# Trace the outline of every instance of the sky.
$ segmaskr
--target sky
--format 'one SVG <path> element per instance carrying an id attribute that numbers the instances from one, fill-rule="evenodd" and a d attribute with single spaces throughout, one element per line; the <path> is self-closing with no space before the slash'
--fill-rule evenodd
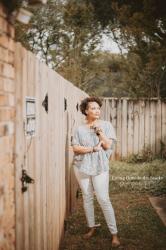
<path id="1" fill-rule="evenodd" d="M 109 37 L 104 34 L 103 33 L 103 37 L 101 42 L 100 49 L 103 51 L 111 51 L 109 52 L 118 54 L 121 53 L 116 42 L 115 43 L 111 37 L 110 35 Z M 124 49 L 122 49 L 122 53 L 125 53 L 128 52 Z"/>

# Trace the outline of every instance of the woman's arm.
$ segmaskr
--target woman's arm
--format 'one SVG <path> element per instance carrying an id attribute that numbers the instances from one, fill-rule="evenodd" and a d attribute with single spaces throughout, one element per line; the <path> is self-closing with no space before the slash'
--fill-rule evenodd
<path id="1" fill-rule="evenodd" d="M 93 147 L 87 147 L 83 146 L 75 145 L 73 147 L 73 151 L 74 153 L 83 154 L 93 152 Z"/>
<path id="2" fill-rule="evenodd" d="M 88 147 L 77 145 L 73 145 L 73 150 L 75 153 L 82 154 L 88 153 L 97 152 L 101 150 L 102 150 L 102 143 L 104 142 L 100 141 L 96 146 L 92 147 L 93 146 Z"/>
<path id="3" fill-rule="evenodd" d="M 102 147 L 106 150 L 110 148 L 112 144 L 112 142 L 113 140 L 106 137 L 106 135 L 102 132 L 100 132 L 99 139 L 99 140 L 103 142 L 102 145 Z"/>
<path id="4" fill-rule="evenodd" d="M 106 130 L 104 133 L 103 131 L 100 127 L 96 126 L 98 127 L 94 127 L 95 131 L 99 138 L 99 141 L 102 141 L 102 145 L 103 149 L 107 150 L 108 149 L 112 146 L 113 141 L 116 140 L 116 137 L 114 129 L 111 124 L 112 123 L 108 123 L 107 128 L 106 126 Z"/>
<path id="5" fill-rule="evenodd" d="M 112 139 L 107 138 L 107 137 L 101 128 L 97 127 L 95 127 L 95 131 L 99 138 L 99 141 L 103 143 L 101 144 L 104 150 L 105 149 L 106 150 L 110 148 L 112 143 Z"/>

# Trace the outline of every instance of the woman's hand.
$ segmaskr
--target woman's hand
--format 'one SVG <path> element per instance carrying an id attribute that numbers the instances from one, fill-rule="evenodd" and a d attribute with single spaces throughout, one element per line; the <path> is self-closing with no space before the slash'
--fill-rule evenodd
<path id="1" fill-rule="evenodd" d="M 93 127 L 95 132 L 99 137 L 100 133 L 103 133 L 103 131 L 100 127 L 96 126 Z"/>
<path id="2" fill-rule="evenodd" d="M 103 141 L 101 140 L 96 146 L 95 145 L 93 149 L 95 153 L 96 152 L 97 152 L 103 149 L 102 147 Z"/>

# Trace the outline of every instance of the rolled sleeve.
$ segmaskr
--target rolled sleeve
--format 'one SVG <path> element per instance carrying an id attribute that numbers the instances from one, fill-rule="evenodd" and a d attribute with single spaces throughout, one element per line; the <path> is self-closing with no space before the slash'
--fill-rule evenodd
<path id="1" fill-rule="evenodd" d="M 71 146 L 78 145 L 80 145 L 80 142 L 78 129 L 77 128 L 74 132 L 74 133 L 71 140 Z"/>
<path id="2" fill-rule="evenodd" d="M 117 139 L 114 127 L 113 126 L 111 123 L 112 122 L 107 122 L 106 131 L 105 132 L 106 136 L 110 139 L 114 139 L 113 140 L 117 141 Z"/>
<path id="3" fill-rule="evenodd" d="M 107 138 L 112 139 L 112 141 L 111 145 L 109 149 L 105 150 L 107 156 L 109 159 L 112 154 L 115 148 L 115 144 L 117 140 L 117 139 L 114 127 L 113 126 L 111 123 L 112 122 L 107 122 L 106 127 L 105 133 L 107 137 Z"/>

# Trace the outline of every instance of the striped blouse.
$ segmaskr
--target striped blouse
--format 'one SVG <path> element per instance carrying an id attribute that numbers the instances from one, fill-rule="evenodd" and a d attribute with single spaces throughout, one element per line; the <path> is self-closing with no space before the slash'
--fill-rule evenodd
<path id="1" fill-rule="evenodd" d="M 109 149 L 105 150 L 103 149 L 97 152 L 91 152 L 83 154 L 74 153 L 72 165 L 75 165 L 80 171 L 85 173 L 89 175 L 97 175 L 103 172 L 104 171 L 108 171 L 109 169 L 109 160 L 110 156 L 112 153 L 114 148 L 114 144 L 117 140 L 114 128 L 111 122 L 103 120 L 100 121 L 100 126 L 107 137 L 108 138 L 112 139 L 113 141 Z M 94 130 L 86 125 L 87 124 L 85 124 L 78 126 L 74 131 L 73 138 L 72 136 L 71 146 L 78 145 L 87 147 L 94 146 L 99 143 L 99 139 Z"/>

